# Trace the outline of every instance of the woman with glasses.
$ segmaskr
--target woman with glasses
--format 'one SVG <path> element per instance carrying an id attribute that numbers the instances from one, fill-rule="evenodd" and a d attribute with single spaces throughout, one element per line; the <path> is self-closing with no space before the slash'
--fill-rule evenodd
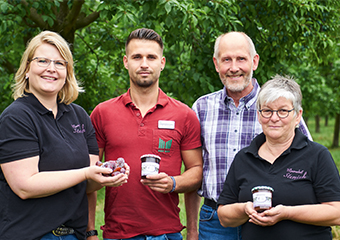
<path id="1" fill-rule="evenodd" d="M 311 141 L 298 130 L 297 126 L 302 116 L 302 108 L 301 103 L 302 97 L 299 85 L 292 79 L 277 75 L 262 86 L 257 99 L 258 119 L 264 131 L 254 139 L 249 147 L 244 148 L 235 156 L 224 185 L 223 191 L 218 200 L 218 216 L 222 225 L 226 227 L 234 227 L 242 225 L 242 240 L 280 239 L 291 240 L 321 240 L 332 239 L 331 225 L 340 225 L 340 183 L 339 174 L 331 155 L 327 148 L 317 143 Z M 254 208 L 253 196 L 260 208 L 268 203 L 267 210 Z M 272 192 L 258 194 L 260 188 L 272 190 Z M 251 190 L 256 190 L 253 195 Z"/>
<path id="2" fill-rule="evenodd" d="M 126 166 L 128 172 L 112 177 L 102 176 L 112 172 L 112 170 L 95 166 L 99 153 L 94 130 L 88 115 L 81 107 L 73 103 L 81 90 L 74 75 L 72 54 L 66 41 L 58 34 L 45 30 L 33 38 L 28 45 L 22 57 L 20 66 L 15 76 L 15 83 L 13 92 L 14 102 L 4 110 L 0 117 L 0 239 L 28 239 L 85 239 L 85 235 L 95 235 L 93 215 L 89 215 L 91 221 L 88 226 L 88 197 L 91 203 L 95 203 L 95 191 L 104 186 L 119 186 L 126 182 L 130 167 Z M 97 239 L 96 235 L 87 239 Z"/>

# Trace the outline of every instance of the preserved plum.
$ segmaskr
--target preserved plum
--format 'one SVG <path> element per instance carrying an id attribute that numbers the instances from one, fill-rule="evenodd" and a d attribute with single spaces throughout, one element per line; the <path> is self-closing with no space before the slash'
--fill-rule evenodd
<path id="1" fill-rule="evenodd" d="M 103 168 L 109 168 L 113 170 L 111 174 L 102 174 L 105 176 L 115 176 L 121 173 L 125 174 L 126 171 L 125 166 L 125 162 L 124 158 L 121 157 L 116 160 L 109 160 L 105 162 L 98 161 L 97 160 L 96 165 Z"/>

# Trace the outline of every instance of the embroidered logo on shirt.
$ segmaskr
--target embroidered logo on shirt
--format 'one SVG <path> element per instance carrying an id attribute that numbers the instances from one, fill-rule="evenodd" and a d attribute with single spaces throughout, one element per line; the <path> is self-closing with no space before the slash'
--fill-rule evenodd
<path id="1" fill-rule="evenodd" d="M 307 171 L 302 170 L 298 169 L 300 170 L 294 170 L 291 168 L 287 168 L 287 172 L 283 177 L 294 180 L 302 179 L 306 179 Z"/>
<path id="2" fill-rule="evenodd" d="M 167 141 L 165 141 L 160 138 L 159 139 L 158 152 L 163 152 L 167 153 L 170 152 L 171 147 L 172 143 L 172 139 Z"/>
<path id="3" fill-rule="evenodd" d="M 84 124 L 79 125 L 81 124 L 74 125 L 76 124 L 73 124 L 71 125 L 73 129 L 73 133 L 82 133 L 86 132 L 84 125 Z"/>

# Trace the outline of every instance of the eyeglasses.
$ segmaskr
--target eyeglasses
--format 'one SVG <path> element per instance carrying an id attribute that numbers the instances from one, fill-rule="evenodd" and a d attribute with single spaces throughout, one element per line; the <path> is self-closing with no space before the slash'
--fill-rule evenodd
<path id="1" fill-rule="evenodd" d="M 259 110 L 260 113 L 262 117 L 267 118 L 267 119 L 271 118 L 274 112 L 276 112 L 278 117 L 282 119 L 288 117 L 290 112 L 294 110 L 294 108 L 290 110 L 282 109 L 277 110 L 263 109 Z"/>
<path id="2" fill-rule="evenodd" d="M 46 67 L 45 68 L 49 66 L 51 62 L 53 62 L 56 69 L 61 70 L 65 70 L 67 66 L 68 62 L 64 60 L 53 60 L 46 58 L 40 57 L 36 57 L 31 60 L 32 61 L 37 60 L 37 62 L 38 66 L 42 67 Z"/>

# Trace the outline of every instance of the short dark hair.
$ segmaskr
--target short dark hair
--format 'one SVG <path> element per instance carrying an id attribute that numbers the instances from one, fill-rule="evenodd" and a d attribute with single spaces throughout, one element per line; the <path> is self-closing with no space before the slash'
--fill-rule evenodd
<path id="1" fill-rule="evenodd" d="M 139 28 L 141 29 L 137 29 L 131 32 L 127 39 L 125 46 L 126 49 L 130 41 L 134 39 L 147 40 L 155 41 L 158 43 L 162 50 L 163 50 L 163 43 L 162 39 L 158 33 L 151 29 L 143 28 Z"/>

